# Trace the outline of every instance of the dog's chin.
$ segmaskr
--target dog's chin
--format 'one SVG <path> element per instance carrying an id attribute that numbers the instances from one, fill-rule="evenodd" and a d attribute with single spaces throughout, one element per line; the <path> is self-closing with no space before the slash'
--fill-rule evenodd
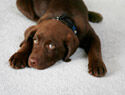
<path id="1" fill-rule="evenodd" d="M 55 62 L 49 62 L 51 63 L 46 63 L 41 65 L 41 64 L 34 66 L 32 66 L 31 64 L 27 64 L 30 65 L 28 66 L 35 69 L 42 70 L 46 69 L 55 64 Z"/>

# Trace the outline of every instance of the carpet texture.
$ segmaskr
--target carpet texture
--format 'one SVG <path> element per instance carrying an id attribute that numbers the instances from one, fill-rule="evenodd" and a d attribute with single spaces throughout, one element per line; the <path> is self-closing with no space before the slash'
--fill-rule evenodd
<path id="1" fill-rule="evenodd" d="M 86 56 L 86 55 L 82 49 L 78 49 L 75 54 L 71 57 L 72 61 L 70 63 L 66 63 L 62 61 L 57 62 L 55 65 L 45 70 L 39 70 L 27 68 L 20 70 L 15 70 L 10 67 L 8 61 L 9 57 L 16 51 L 19 49 L 19 45 L 23 38 L 24 31 L 30 26 L 35 24 L 35 23 L 29 20 L 20 13 L 16 7 L 16 0 L 0 0 L 0 95 L 125 95 L 125 0 L 85 0 L 85 2 L 89 10 L 94 11 L 100 12 L 103 16 L 104 18 L 102 23 L 96 24 L 91 23 L 92 26 L 101 39 L 103 59 L 107 67 L 108 71 L 108 72 L 105 77 L 101 78 L 97 78 L 92 76 L 88 74 L 88 60 Z"/>

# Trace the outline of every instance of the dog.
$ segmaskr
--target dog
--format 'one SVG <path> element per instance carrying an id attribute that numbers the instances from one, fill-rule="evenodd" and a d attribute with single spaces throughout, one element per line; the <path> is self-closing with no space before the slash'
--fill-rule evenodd
<path id="1" fill-rule="evenodd" d="M 17 0 L 17 6 L 20 11 L 28 18 L 33 21 L 37 22 L 37 24 L 28 28 L 25 32 L 25 38 L 23 42 L 21 43 L 20 48 L 17 52 L 10 57 L 9 61 L 12 68 L 19 69 L 26 67 L 26 66 L 31 67 L 38 69 L 44 69 L 49 67 L 53 65 L 59 60 L 63 59 L 66 63 L 67 62 L 71 61 L 70 56 L 74 54 L 78 47 L 83 48 L 87 54 L 89 62 L 88 67 L 88 72 L 92 75 L 97 77 L 101 77 L 105 75 L 107 71 L 106 67 L 103 61 L 101 51 L 101 45 L 99 37 L 97 35 L 91 26 L 90 27 L 89 21 L 96 23 L 101 22 L 103 18 L 100 14 L 95 12 L 89 11 L 83 1 L 84 0 Z"/>

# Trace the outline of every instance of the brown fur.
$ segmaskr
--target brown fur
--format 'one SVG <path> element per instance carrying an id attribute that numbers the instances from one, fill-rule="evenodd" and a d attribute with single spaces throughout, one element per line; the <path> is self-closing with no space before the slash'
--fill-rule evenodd
<path id="1" fill-rule="evenodd" d="M 33 67 L 39 69 L 44 69 L 52 65 L 57 61 L 61 59 L 65 61 L 70 61 L 70 56 L 75 52 L 78 47 L 78 46 L 84 49 L 88 55 L 89 63 L 89 73 L 92 75 L 99 77 L 104 76 L 106 72 L 107 71 L 102 59 L 101 50 L 101 46 L 99 38 L 94 31 L 88 22 L 88 20 L 92 21 L 93 22 L 99 22 L 102 20 L 102 16 L 100 14 L 92 12 L 88 12 L 88 11 L 85 5 L 82 0 L 17 0 L 17 6 L 18 8 L 25 16 L 34 21 L 38 21 L 38 24 L 27 29 L 25 33 L 25 40 L 22 42 L 21 47 L 10 59 L 10 64 L 12 67 L 17 69 L 26 67 L 27 66 Z M 61 22 L 54 19 L 47 19 L 62 15 L 64 13 L 69 15 L 72 20 L 74 20 L 75 23 L 78 29 L 78 33 L 76 36 L 71 29 Z M 49 47 L 50 43 L 52 46 L 52 48 Z M 34 43 L 33 42 L 33 38 L 34 40 L 35 38 Z"/>

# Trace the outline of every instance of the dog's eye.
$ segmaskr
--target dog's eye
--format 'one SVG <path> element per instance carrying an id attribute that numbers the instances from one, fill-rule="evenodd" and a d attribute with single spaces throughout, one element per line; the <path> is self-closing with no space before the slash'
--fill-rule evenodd
<path id="1" fill-rule="evenodd" d="M 34 39 L 34 44 L 37 44 L 38 42 L 38 40 L 36 39 Z"/>
<path id="2" fill-rule="evenodd" d="M 48 48 L 52 50 L 56 48 L 57 47 L 53 44 L 51 42 L 48 46 Z"/>
<path id="3" fill-rule="evenodd" d="M 38 35 L 35 35 L 34 39 L 33 37 L 33 42 L 34 44 L 38 44 L 39 40 L 38 39 Z"/>

